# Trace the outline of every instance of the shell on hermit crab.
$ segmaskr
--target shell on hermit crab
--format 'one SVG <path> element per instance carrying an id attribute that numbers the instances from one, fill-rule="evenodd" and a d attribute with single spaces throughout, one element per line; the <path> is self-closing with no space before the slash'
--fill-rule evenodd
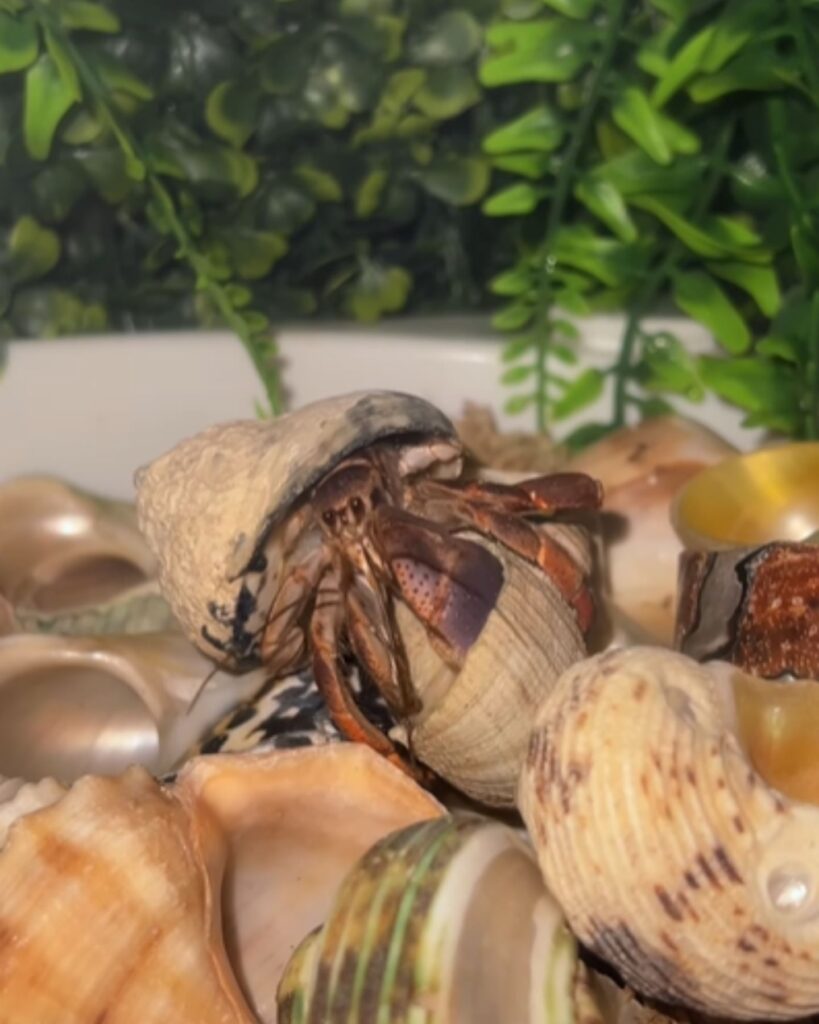
<path id="1" fill-rule="evenodd" d="M 4 940 L 0 947 L 3 1024 L 96 1024 L 105 1019 L 124 1024 L 166 1024 L 170 1020 L 208 1024 L 273 1024 L 276 1020 L 276 990 L 283 967 L 298 942 L 325 919 L 342 876 L 374 842 L 396 829 L 439 815 L 440 805 L 401 773 L 368 750 L 351 744 L 262 755 L 200 758 L 190 763 L 172 786 L 163 787 L 138 766 L 116 778 L 84 777 L 65 792 L 23 786 L 10 800 L 5 844 L 0 851 L 0 890 Z"/>
<path id="2" fill-rule="evenodd" d="M 410 826 L 381 840 L 351 869 L 339 889 L 324 925 L 305 939 L 286 968 L 279 990 L 279 1024 L 303 1024 L 308 1021 L 383 1022 L 418 1021 L 427 1024 L 568 1024 L 572 1022 L 577 946 L 555 901 L 545 889 L 533 853 L 522 837 L 507 826 L 471 815 L 457 815 Z"/>
<path id="3" fill-rule="evenodd" d="M 161 586 L 188 637 L 216 661 L 230 664 L 257 657 L 260 639 L 279 581 L 290 514 L 320 480 L 346 456 L 389 438 L 399 447 L 407 475 L 422 473 L 451 477 L 461 471 L 462 448 L 448 419 L 420 398 L 388 392 L 364 392 L 315 403 L 272 422 L 241 422 L 214 427 L 184 442 L 137 474 L 137 502 L 140 524 L 158 560 Z M 430 646 L 428 630 L 398 601 L 395 615 L 422 712 L 407 722 L 414 754 L 471 797 L 490 803 L 511 806 L 526 745 L 528 721 L 553 680 L 567 666 L 587 654 L 573 611 L 544 572 L 507 550 L 469 536 L 493 550 L 504 577 L 497 602 L 458 672 L 448 667 Z M 577 527 L 551 523 L 542 527 L 584 572 L 590 568 L 590 552 L 586 532 Z"/>
<path id="4" fill-rule="evenodd" d="M 789 1020 L 819 1012 L 819 762 L 811 742 L 801 750 L 811 769 L 808 778 L 792 770 L 775 773 L 778 789 L 759 772 L 766 767 L 764 712 L 782 687 L 750 680 L 733 665 L 698 662 L 659 647 L 609 651 L 567 669 L 537 714 L 518 799 L 545 878 L 580 941 L 615 966 L 628 984 L 645 995 L 707 1014 L 745 1020 Z M 817 714 L 815 684 L 801 693 Z M 772 695 L 762 700 L 761 685 Z"/>
<path id="5" fill-rule="evenodd" d="M 164 773 L 236 703 L 255 694 L 264 684 L 264 672 L 257 670 L 239 675 L 218 670 L 178 632 L 131 635 L 74 637 L 23 634 L 0 637 L 0 775 L 17 776 L 33 781 L 49 775 L 68 783 L 87 773 L 113 774 L 136 762 L 159 774 Z"/>
<path id="6" fill-rule="evenodd" d="M 172 627 L 172 616 L 155 583 L 155 561 L 137 527 L 134 507 L 126 503 L 99 498 L 50 477 L 22 477 L 0 485 L 0 634 L 18 631 L 73 633 L 145 632 Z"/>

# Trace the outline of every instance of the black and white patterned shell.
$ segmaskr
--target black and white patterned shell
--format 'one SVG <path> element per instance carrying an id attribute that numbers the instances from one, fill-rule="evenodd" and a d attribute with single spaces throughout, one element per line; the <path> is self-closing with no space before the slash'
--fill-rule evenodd
<path id="1" fill-rule="evenodd" d="M 273 532 L 281 526 L 296 503 L 344 458 L 380 440 L 404 438 L 409 447 L 437 438 L 459 445 L 452 424 L 437 408 L 420 398 L 395 392 L 377 391 L 355 393 L 316 402 L 273 421 L 239 421 L 214 426 L 182 442 L 135 474 L 139 525 L 158 561 L 160 587 L 187 636 L 207 655 L 228 666 L 253 662 L 265 611 L 256 607 L 256 596 L 262 588 L 275 590 L 279 566 L 271 564 L 265 545 Z"/>

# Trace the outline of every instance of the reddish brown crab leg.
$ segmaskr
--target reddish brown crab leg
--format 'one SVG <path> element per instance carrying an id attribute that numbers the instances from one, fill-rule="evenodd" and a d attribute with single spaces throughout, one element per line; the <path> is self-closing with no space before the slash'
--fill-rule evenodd
<path id="1" fill-rule="evenodd" d="M 272 673 L 281 674 L 295 668 L 301 659 L 305 648 L 304 632 L 299 622 L 327 565 L 327 554 L 320 550 L 309 559 L 287 570 L 281 586 L 270 610 L 260 643 L 260 655 L 263 663 Z"/>
<path id="2" fill-rule="evenodd" d="M 547 515 L 561 511 L 595 509 L 601 506 L 603 498 L 602 486 L 597 480 L 583 473 L 565 472 L 530 478 L 511 485 L 496 483 L 488 481 L 470 481 L 464 482 L 427 480 L 417 486 L 421 496 L 433 500 L 459 498 L 474 504 L 491 505 L 495 510 L 513 514 L 538 514 Z"/>
<path id="3" fill-rule="evenodd" d="M 310 625 L 310 636 L 314 677 L 335 725 L 345 737 L 352 741 L 366 744 L 407 774 L 416 777 L 417 773 L 388 738 L 366 719 L 355 702 L 340 668 L 339 643 L 343 618 L 343 608 L 340 597 L 338 576 L 334 573 L 327 573 L 319 585 L 315 606 Z"/>

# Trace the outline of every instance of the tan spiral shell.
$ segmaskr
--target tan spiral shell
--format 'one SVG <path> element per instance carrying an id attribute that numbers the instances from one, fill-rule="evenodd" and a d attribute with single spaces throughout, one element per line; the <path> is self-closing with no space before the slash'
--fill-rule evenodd
<path id="1" fill-rule="evenodd" d="M 580 940 L 619 969 L 627 983 L 642 993 L 706 1013 L 740 1019 L 786 1020 L 819 1012 L 819 807 L 789 800 L 768 786 L 751 766 L 736 737 L 731 668 L 717 664 L 701 666 L 682 655 L 655 647 L 605 652 L 566 671 L 538 713 L 519 790 L 520 807 L 537 848 L 544 877 Z"/>

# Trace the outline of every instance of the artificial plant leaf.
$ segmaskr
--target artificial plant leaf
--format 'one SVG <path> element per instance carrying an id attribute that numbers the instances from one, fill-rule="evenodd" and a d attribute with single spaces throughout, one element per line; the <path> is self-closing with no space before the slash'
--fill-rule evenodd
<path id="1" fill-rule="evenodd" d="M 629 279 L 642 273 L 645 267 L 644 251 L 635 243 L 625 244 L 615 239 L 601 236 L 585 225 L 578 224 L 561 228 L 556 234 L 551 254 L 560 266 L 565 264 L 582 271 L 612 288 L 627 283 Z"/>
<path id="2" fill-rule="evenodd" d="M 423 114 L 434 120 L 445 120 L 458 115 L 479 101 L 481 97 L 481 91 L 470 69 L 456 66 L 429 70 L 425 82 L 413 97 L 413 103 Z"/>
<path id="3" fill-rule="evenodd" d="M 508 386 L 515 386 L 523 383 L 534 375 L 537 369 L 535 365 L 529 364 L 511 367 L 502 374 L 501 379 L 502 384 Z"/>
<path id="4" fill-rule="evenodd" d="M 533 181 L 540 181 L 552 172 L 553 168 L 552 160 L 549 153 L 518 153 L 495 156 L 491 159 L 492 166 L 500 170 L 519 175 Z"/>
<path id="5" fill-rule="evenodd" d="M 650 0 L 651 5 L 664 14 L 674 22 L 679 23 L 683 22 L 695 6 L 692 0 Z"/>
<path id="6" fill-rule="evenodd" d="M 770 155 L 752 149 L 744 154 L 731 167 L 731 177 L 734 194 L 742 205 L 756 209 L 768 209 L 786 201 L 787 196 L 783 182 L 778 175 L 774 173 L 769 163 Z"/>
<path id="7" fill-rule="evenodd" d="M 637 229 L 629 213 L 622 195 L 611 182 L 589 176 L 580 180 L 574 190 L 575 197 L 581 202 L 608 227 L 614 232 L 621 241 L 630 242 L 637 239 Z"/>
<path id="8" fill-rule="evenodd" d="M 404 306 L 412 285 L 412 278 L 407 271 L 399 267 L 390 267 L 372 260 L 366 260 L 363 265 L 352 286 L 347 292 L 346 305 L 348 311 L 360 321 L 371 322 L 377 320 L 383 313 L 396 312 Z"/>
<path id="9" fill-rule="evenodd" d="M 769 335 L 759 340 L 755 347 L 756 353 L 771 358 L 781 359 L 792 364 L 798 364 L 800 360 L 800 352 L 790 339 L 775 335 Z"/>
<path id="10" fill-rule="evenodd" d="M 487 160 L 477 157 L 442 157 L 433 161 L 425 168 L 416 172 L 416 177 L 427 192 L 439 199 L 456 206 L 470 205 L 477 202 L 484 194 L 489 184 L 491 172 Z"/>
<path id="11" fill-rule="evenodd" d="M 518 395 L 510 397 L 504 404 L 504 411 L 509 415 L 516 415 L 520 414 L 535 404 L 536 399 L 535 395 L 528 394 L 526 395 Z"/>
<path id="12" fill-rule="evenodd" d="M 715 26 L 711 23 L 694 35 L 672 58 L 663 74 L 655 85 L 651 98 L 656 107 L 662 107 L 692 78 L 701 70 L 715 33 Z"/>
<path id="13" fill-rule="evenodd" d="M 426 81 L 427 72 L 415 67 L 398 71 L 391 75 L 383 89 L 369 125 L 356 133 L 353 140 L 354 145 L 372 141 L 378 141 L 392 136 L 397 131 L 397 126 L 413 97 Z"/>
<path id="14" fill-rule="evenodd" d="M 625 90 L 612 110 L 613 119 L 619 128 L 630 137 L 656 162 L 663 165 L 670 164 L 675 153 L 691 154 L 699 151 L 700 143 L 696 135 L 655 108 L 642 90 L 632 87 Z"/>
<path id="15" fill-rule="evenodd" d="M 207 98 L 205 108 L 205 117 L 209 126 L 216 135 L 240 149 L 244 146 L 256 128 L 258 109 L 258 98 L 255 92 L 246 85 L 234 80 L 222 82 L 211 91 Z"/>
<path id="16" fill-rule="evenodd" d="M 609 182 L 626 198 L 634 196 L 677 196 L 688 197 L 700 181 L 708 162 L 703 156 L 681 156 L 665 167 L 659 165 L 640 149 L 631 149 L 597 165 L 588 177 Z"/>
<path id="17" fill-rule="evenodd" d="M 256 161 L 243 152 L 228 147 L 203 142 L 195 137 L 173 130 L 166 129 L 149 138 L 146 145 L 153 169 L 158 173 L 187 181 L 205 194 L 216 195 L 232 194 L 244 197 L 252 193 L 258 183 L 258 169 Z"/>
<path id="18" fill-rule="evenodd" d="M 65 219 L 88 188 L 87 178 L 78 167 L 69 163 L 49 163 L 37 174 L 32 183 L 32 188 L 36 201 L 38 213 L 47 221 L 59 222 Z"/>
<path id="19" fill-rule="evenodd" d="M 580 72 L 587 61 L 598 31 L 592 23 L 555 18 L 520 23 L 499 21 L 487 29 L 486 38 L 492 52 L 482 63 L 479 77 L 483 85 L 491 87 L 529 81 L 542 82 L 563 82 L 571 79 Z"/>
<path id="20" fill-rule="evenodd" d="M 678 394 L 694 402 L 700 402 L 706 395 L 696 359 L 691 356 L 679 339 L 667 332 L 661 332 L 646 338 L 644 343 L 639 377 L 642 385 L 647 389 Z"/>
<path id="21" fill-rule="evenodd" d="M 59 9 L 60 18 L 63 25 L 68 29 L 94 31 L 104 33 L 115 33 L 120 31 L 120 20 L 108 7 L 90 0 L 63 0 Z"/>
<path id="22" fill-rule="evenodd" d="M 130 70 L 123 62 L 112 57 L 102 50 L 86 48 L 83 52 L 85 58 L 91 65 L 106 87 L 113 92 L 121 92 L 138 100 L 147 101 L 153 98 L 154 94 L 153 89 Z"/>
<path id="23" fill-rule="evenodd" d="M 744 50 L 722 70 L 714 74 L 700 75 L 691 82 L 688 88 L 688 94 L 697 103 L 709 103 L 726 95 L 740 91 L 757 91 L 768 92 L 785 88 L 789 79 L 799 72 L 797 61 L 781 54 L 773 46 L 758 46 Z"/>
<path id="24" fill-rule="evenodd" d="M 751 341 L 751 335 L 741 315 L 721 287 L 705 273 L 696 271 L 674 274 L 673 279 L 673 298 L 682 311 L 707 327 L 724 348 L 733 354 L 741 354 L 747 350 Z"/>
<path id="25" fill-rule="evenodd" d="M 36 62 L 26 71 L 24 102 L 24 137 L 27 150 L 34 159 L 43 160 L 48 157 L 55 132 L 62 118 L 75 102 L 77 97 L 67 87 L 49 53 L 43 53 Z"/>
<path id="26" fill-rule="evenodd" d="M 60 241 L 56 233 L 42 226 L 30 216 L 24 215 L 15 223 L 8 236 L 9 263 L 13 278 L 19 282 L 28 281 L 44 276 L 57 264 L 60 256 Z"/>
<path id="27" fill-rule="evenodd" d="M 615 429 L 612 423 L 591 422 L 582 425 L 573 430 L 564 438 L 562 443 L 567 447 L 570 452 L 578 452 L 596 442 L 604 437 Z"/>
<path id="28" fill-rule="evenodd" d="M 55 36 L 52 32 L 45 30 L 44 35 L 47 51 L 51 56 L 58 73 L 68 91 L 76 101 L 82 98 L 82 90 L 77 69 L 72 58 L 61 39 Z"/>
<path id="29" fill-rule="evenodd" d="M 239 277 L 245 280 L 256 280 L 267 276 L 274 264 L 288 252 L 288 243 L 283 235 L 273 232 L 256 230 L 248 227 L 236 226 L 220 235 L 228 251 L 231 265 Z"/>
<path id="30" fill-rule="evenodd" d="M 489 154 L 496 155 L 525 151 L 550 152 L 559 146 L 564 136 L 564 125 L 550 106 L 543 104 L 531 109 L 513 120 L 497 128 L 483 139 L 483 151 Z"/>
<path id="31" fill-rule="evenodd" d="M 71 146 L 83 146 L 99 138 L 103 130 L 103 124 L 85 109 L 79 108 L 65 122 L 61 132 L 61 140 Z"/>
<path id="32" fill-rule="evenodd" d="M 586 19 L 594 9 L 598 0 L 542 0 L 545 4 L 566 17 L 580 19 Z"/>
<path id="33" fill-rule="evenodd" d="M 492 317 L 492 326 L 499 330 L 506 331 L 513 331 L 520 330 L 528 324 L 534 313 L 534 308 L 530 303 L 523 301 L 516 301 L 506 306 Z"/>
<path id="34" fill-rule="evenodd" d="M 530 268 L 526 264 L 510 270 L 505 271 L 493 278 L 490 282 L 490 288 L 493 294 L 510 297 L 519 295 L 529 290 L 532 286 L 533 280 Z"/>
<path id="35" fill-rule="evenodd" d="M 518 216 L 531 212 L 548 193 L 544 188 L 531 185 L 525 182 L 520 182 L 502 189 L 494 193 L 485 200 L 481 208 L 486 215 L 493 217 Z"/>
<path id="36" fill-rule="evenodd" d="M 811 224 L 803 219 L 792 225 L 790 231 L 791 244 L 798 264 L 806 280 L 810 282 L 813 287 L 819 287 L 819 233 L 813 229 Z"/>
<path id="37" fill-rule="evenodd" d="M 16 15 L 0 11 L 0 74 L 14 72 L 27 68 L 36 59 L 39 49 L 36 23 L 32 13 L 23 13 Z"/>
<path id="38" fill-rule="evenodd" d="M 706 385 L 722 397 L 741 408 L 754 413 L 777 412 L 798 409 L 798 397 L 795 392 L 794 377 L 786 365 L 751 357 L 727 359 L 711 357 L 700 357 L 700 373 Z"/>
<path id="39" fill-rule="evenodd" d="M 118 146 L 78 148 L 74 151 L 73 157 L 77 163 L 85 172 L 95 188 L 105 201 L 113 205 L 120 203 L 129 195 L 133 186 L 127 172 L 125 157 Z"/>
<path id="40" fill-rule="evenodd" d="M 380 203 L 390 175 L 384 168 L 375 168 L 363 179 L 356 192 L 354 199 L 355 210 L 358 217 L 365 218 L 371 216 L 377 209 Z"/>
<path id="41" fill-rule="evenodd" d="M 537 343 L 537 339 L 536 334 L 530 331 L 514 336 L 504 345 L 501 355 L 502 362 L 506 364 L 514 362 L 518 359 L 525 353 L 536 347 Z"/>
<path id="42" fill-rule="evenodd" d="M 602 394 L 605 382 L 605 376 L 601 371 L 595 368 L 588 368 L 582 372 L 567 385 L 558 399 L 553 402 L 551 409 L 552 418 L 557 421 L 567 418 L 596 401 Z"/>
<path id="43" fill-rule="evenodd" d="M 770 263 L 770 254 L 755 248 L 755 243 L 759 241 L 758 236 L 728 218 L 712 217 L 704 219 L 701 225 L 688 220 L 670 205 L 653 196 L 641 195 L 630 197 L 631 204 L 651 213 L 663 223 L 692 251 L 709 259 L 719 259 L 737 257 L 753 262 Z"/>
<path id="44" fill-rule="evenodd" d="M 707 264 L 707 269 L 712 273 L 745 290 L 764 314 L 770 317 L 774 316 L 781 306 L 781 296 L 777 274 L 773 266 L 756 265 L 743 262 L 719 261 Z"/>
<path id="45" fill-rule="evenodd" d="M 416 64 L 430 66 L 445 66 L 464 62 L 476 54 L 482 42 L 482 29 L 472 14 L 464 9 L 448 10 L 428 24 L 418 39 L 409 48 L 410 59 Z"/>
<path id="46" fill-rule="evenodd" d="M 56 288 L 35 286 L 18 290 L 14 296 L 11 312 L 11 319 L 17 331 L 24 336 L 46 338 L 101 331 L 107 327 L 108 319 L 104 307 L 97 303 L 86 303 L 68 291 Z"/>
<path id="47" fill-rule="evenodd" d="M 314 198 L 320 202 L 340 202 L 343 198 L 343 193 L 340 183 L 331 173 L 312 164 L 300 164 L 295 169 L 294 174 L 307 188 Z"/>

